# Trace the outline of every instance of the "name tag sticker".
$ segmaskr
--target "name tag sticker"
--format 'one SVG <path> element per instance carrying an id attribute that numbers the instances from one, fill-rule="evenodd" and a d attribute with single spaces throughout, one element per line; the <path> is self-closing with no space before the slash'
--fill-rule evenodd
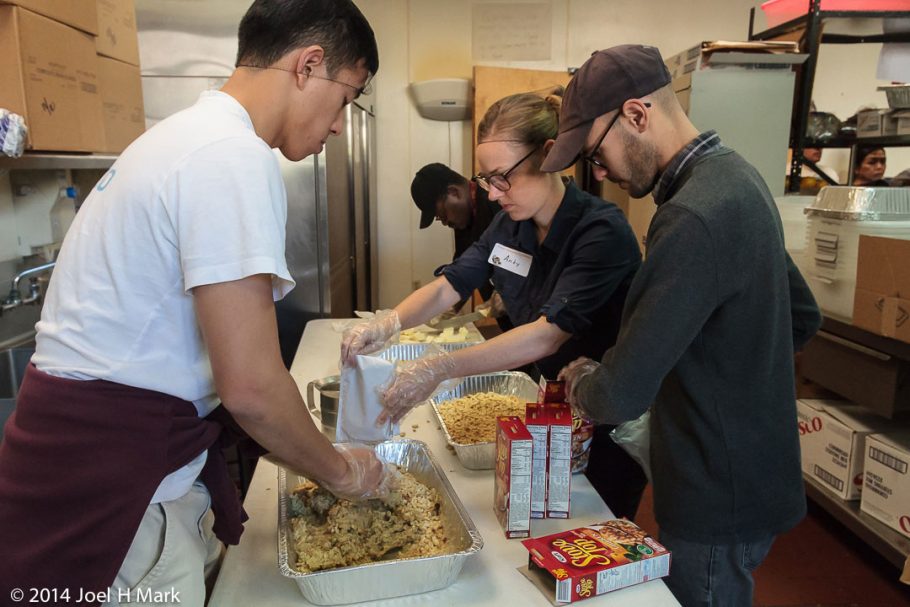
<path id="1" fill-rule="evenodd" d="M 532 257 L 528 254 L 505 246 L 501 244 L 497 243 L 494 247 L 488 260 L 488 263 L 524 277 L 528 275 L 532 261 Z"/>

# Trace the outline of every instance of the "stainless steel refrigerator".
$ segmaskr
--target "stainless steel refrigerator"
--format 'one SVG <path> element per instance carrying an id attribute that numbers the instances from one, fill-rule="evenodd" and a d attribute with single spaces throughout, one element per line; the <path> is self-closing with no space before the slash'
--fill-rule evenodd
<path id="1" fill-rule="evenodd" d="M 312 318 L 351 317 L 354 310 L 370 310 L 377 304 L 375 210 L 375 116 L 372 97 L 364 96 L 346 110 L 343 135 L 330 138 L 323 153 L 292 163 L 277 153 L 288 196 L 286 260 L 297 285 L 293 291 L 276 305 L 283 358 L 289 366 L 306 323 Z M 195 102 L 201 91 L 219 88 L 232 71 L 236 52 L 236 29 L 250 0 L 198 0 L 191 2 L 168 0 L 137 0 L 136 5 L 139 32 L 144 101 L 148 126 Z"/>

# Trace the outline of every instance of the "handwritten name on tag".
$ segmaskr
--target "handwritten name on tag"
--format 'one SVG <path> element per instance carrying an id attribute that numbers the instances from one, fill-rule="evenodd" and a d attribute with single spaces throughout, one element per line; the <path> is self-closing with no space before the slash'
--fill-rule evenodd
<path id="1" fill-rule="evenodd" d="M 488 259 L 488 263 L 524 277 L 528 275 L 532 261 L 532 257 L 528 254 L 505 246 L 501 244 L 497 243 L 494 247 Z"/>

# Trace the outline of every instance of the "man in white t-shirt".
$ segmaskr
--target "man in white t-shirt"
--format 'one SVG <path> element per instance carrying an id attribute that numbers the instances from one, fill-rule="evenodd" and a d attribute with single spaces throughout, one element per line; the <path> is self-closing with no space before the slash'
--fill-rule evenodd
<path id="1" fill-rule="evenodd" d="M 387 489 L 388 471 L 367 447 L 335 448 L 315 427 L 280 356 L 273 302 L 295 287 L 285 262 L 286 194 L 273 148 L 295 161 L 320 152 L 329 136 L 341 134 L 344 107 L 356 99 L 378 68 L 378 50 L 368 22 L 350 0 L 255 0 L 240 24 L 237 68 L 221 90 L 203 93 L 197 103 L 159 123 L 128 147 L 87 198 L 66 236 L 37 328 L 37 348 L 0 450 L 0 544 L 6 547 L 0 574 L 0 596 L 7 597 L 13 588 L 54 588 L 76 598 L 98 592 L 87 604 L 133 602 L 150 591 L 173 592 L 184 606 L 204 604 L 204 576 L 221 553 L 221 544 L 213 539 L 211 501 L 215 535 L 236 544 L 244 517 L 219 450 L 230 416 L 248 435 L 295 470 L 316 479 L 337 495 L 354 499 L 376 495 Z"/>

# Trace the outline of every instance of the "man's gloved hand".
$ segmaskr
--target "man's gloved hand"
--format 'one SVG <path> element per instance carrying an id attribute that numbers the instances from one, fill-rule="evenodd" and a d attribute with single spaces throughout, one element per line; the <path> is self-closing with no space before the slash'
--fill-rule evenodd
<path id="1" fill-rule="evenodd" d="M 385 345 L 402 327 L 396 310 L 381 310 L 376 312 L 373 318 L 367 322 L 357 324 L 345 330 L 342 337 L 341 352 L 342 363 L 347 364 L 353 361 L 354 356 L 361 354 L 368 354 L 382 349 Z"/>
<path id="2" fill-rule="evenodd" d="M 566 392 L 567 398 L 575 411 L 586 417 L 591 417 L 590 413 L 585 403 L 579 401 L 576 393 L 578 385 L 583 378 L 596 370 L 601 364 L 589 358 L 581 357 L 572 362 L 561 370 L 558 375 L 558 380 L 566 381 Z"/>
<path id="3" fill-rule="evenodd" d="M 334 482 L 322 480 L 322 485 L 337 497 L 352 500 L 361 500 L 375 498 L 385 498 L 396 485 L 400 474 L 392 464 L 382 462 L 371 447 L 352 443 L 343 443 L 334 445 L 335 449 L 344 459 L 347 465 L 347 469 L 341 480 Z"/>
<path id="4" fill-rule="evenodd" d="M 412 408 L 430 397 L 441 381 L 451 378 L 455 368 L 455 360 L 448 352 L 440 351 L 439 353 L 414 360 L 401 362 L 390 385 L 380 397 L 385 408 L 376 421 L 380 426 L 390 419 L 397 424 Z"/>

